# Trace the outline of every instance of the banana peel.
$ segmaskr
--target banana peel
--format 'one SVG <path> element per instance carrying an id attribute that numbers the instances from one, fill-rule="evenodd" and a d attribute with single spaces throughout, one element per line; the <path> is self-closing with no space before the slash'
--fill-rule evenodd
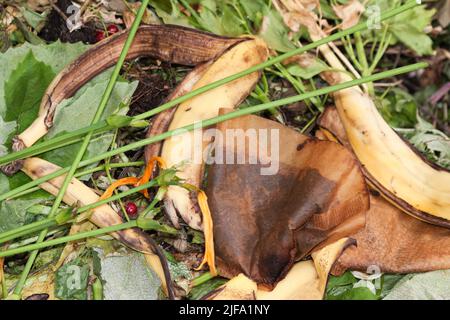
<path id="1" fill-rule="evenodd" d="M 174 130 L 193 123 L 197 123 L 218 116 L 220 108 L 235 108 L 250 94 L 260 77 L 260 73 L 256 72 L 195 97 L 179 105 L 173 115 L 168 130 Z M 204 159 L 203 155 L 210 141 L 203 141 L 202 128 L 165 140 L 161 152 L 161 156 L 169 167 L 178 166 L 179 170 L 177 175 L 187 183 L 200 188 L 203 176 Z M 237 44 L 231 48 L 209 65 L 201 77 L 191 89 L 196 89 L 232 75 L 264 62 L 268 57 L 268 49 L 266 44 L 257 37 Z M 202 217 L 193 192 L 177 186 L 169 186 L 164 202 L 166 210 L 174 225 L 179 226 L 177 214 L 191 227 L 198 230 L 203 230 Z M 149 155 L 154 156 L 154 152 Z"/>
<path id="2" fill-rule="evenodd" d="M 121 53 L 124 44 L 128 36 L 128 30 L 124 30 L 98 43 L 64 68 L 55 78 L 47 89 L 41 102 L 38 117 L 27 129 L 13 139 L 12 151 L 18 151 L 30 146 L 44 136 L 53 125 L 56 108 L 63 100 L 71 97 L 87 82 L 116 63 Z M 147 25 L 139 27 L 126 59 L 131 60 L 139 57 L 146 56 L 166 62 L 189 66 L 196 66 L 207 63 L 220 55 L 229 48 L 246 39 L 244 38 L 231 38 L 218 36 L 185 27 L 169 25 Z M 12 175 L 21 169 L 23 161 L 19 160 L 2 167 L 2 171 L 7 175 Z"/>
<path id="3" fill-rule="evenodd" d="M 164 290 L 170 298 L 174 297 L 170 273 L 164 254 L 151 237 L 141 230 L 137 228 L 133 228 L 112 233 L 112 236 L 126 245 L 135 250 L 144 253 L 147 260 L 160 279 Z M 73 206 L 80 205 L 85 206 L 97 202 L 100 198 L 93 190 L 77 179 L 73 178 L 63 198 L 64 203 Z M 23 164 L 22 171 L 34 180 L 43 177 L 56 171 L 61 168 L 47 161 L 37 158 L 27 158 Z M 100 228 L 123 223 L 122 219 L 115 210 L 108 205 L 102 205 L 92 210 L 89 220 Z M 41 188 L 53 195 L 57 195 L 64 181 L 66 175 L 62 175 L 40 185 Z"/>
<path id="4" fill-rule="evenodd" d="M 366 272 L 375 266 L 382 272 L 389 273 L 408 273 L 425 272 L 450 268 L 450 231 L 445 228 L 426 223 L 404 213 L 394 205 L 385 199 L 376 192 L 372 192 L 370 199 L 370 208 L 366 216 L 366 228 L 351 236 L 357 241 L 357 246 L 347 249 L 334 266 L 332 273 L 336 275 L 340 275 L 347 270 L 354 270 Z M 346 136 L 345 129 L 340 121 L 337 109 L 328 106 L 317 122 L 320 128 L 318 135 L 330 140 L 337 141 L 345 146 L 351 148 Z"/>
<path id="5" fill-rule="evenodd" d="M 280 145 L 282 150 L 279 155 L 279 172 L 274 175 L 260 175 L 260 169 L 267 166 L 265 155 L 257 154 L 247 145 L 244 150 L 234 150 L 236 158 L 243 153 L 244 159 L 257 158 L 257 164 L 214 164 L 209 167 L 206 191 L 214 223 L 214 231 L 216 262 L 220 275 L 228 278 L 232 278 L 242 273 L 259 285 L 271 289 L 286 276 L 295 262 L 304 258 L 312 252 L 351 234 L 364 227 L 365 220 L 363 215 L 369 208 L 369 196 L 364 177 L 354 156 L 345 148 L 336 143 L 322 141 L 306 136 L 275 122 L 255 116 L 246 116 L 220 123 L 217 127 L 218 131 L 224 133 L 228 130 L 248 130 L 278 132 Z M 237 145 L 233 139 L 224 138 L 223 148 L 228 151 L 233 149 L 231 145 Z M 251 146 L 261 144 L 258 140 L 251 142 Z M 222 152 L 216 144 L 215 155 Z M 270 149 L 272 154 L 277 151 Z"/>
<path id="6" fill-rule="evenodd" d="M 431 163 L 413 147 L 399 136 L 384 120 L 378 111 L 372 98 L 359 87 L 352 87 L 333 94 L 338 113 L 345 130 L 349 144 L 363 167 L 364 173 L 371 186 L 376 189 L 388 200 L 405 212 L 419 219 L 429 223 L 450 228 L 450 171 Z M 300 24 L 306 27 L 312 40 L 317 41 L 325 37 L 325 33 L 321 28 L 320 18 L 301 4 L 297 6 L 300 11 L 296 11 L 295 7 L 283 1 L 284 7 L 277 2 L 277 8 L 284 17 L 287 25 L 293 27 Z M 319 51 L 334 71 L 322 73 L 322 77 L 330 84 L 337 84 L 353 80 L 344 66 L 345 59 L 333 45 L 325 44 L 319 47 Z"/>
<path id="7" fill-rule="evenodd" d="M 163 25 L 147 25 L 139 28 L 127 56 L 128 60 L 143 56 L 148 56 L 162 61 L 196 67 L 180 84 L 170 96 L 169 101 L 190 91 L 195 83 L 200 80 L 213 61 L 235 45 L 249 39 L 243 38 L 231 38 L 218 36 L 179 26 Z M 123 31 L 97 44 L 66 67 L 52 82 L 47 90 L 41 103 L 37 119 L 23 132 L 13 139 L 13 150 L 17 151 L 30 146 L 46 134 L 53 125 L 53 121 L 56 109 L 60 102 L 74 95 L 80 87 L 97 75 L 116 63 L 128 35 L 128 31 Z M 139 230 L 131 230 L 124 233 L 120 232 L 114 234 L 117 238 L 136 250 L 147 253 L 146 260 L 153 267 L 160 277 L 169 297 L 173 297 L 169 273 L 166 260 L 152 239 Z M 11 175 L 21 169 L 34 179 L 56 170 L 57 166 L 35 158 L 13 162 L 1 168 L 5 174 Z M 82 204 L 99 198 L 80 182 L 76 182 L 70 186 L 64 198 L 67 203 L 74 203 L 79 200 Z M 103 206 L 91 217 L 98 226 L 106 226 L 122 222 L 119 216 L 108 206 Z M 162 113 L 154 120 L 162 127 L 167 127 L 176 108 Z M 63 175 L 41 186 L 54 195 L 57 192 Z M 156 150 L 161 145 L 155 145 Z M 65 258 L 63 254 L 60 262 Z"/>
<path id="8" fill-rule="evenodd" d="M 351 88 L 334 93 L 335 104 L 346 133 L 347 139 L 364 170 L 365 175 L 371 186 L 377 190 L 387 199 L 405 212 L 419 219 L 433 224 L 450 228 L 450 171 L 431 163 L 408 143 L 404 140 L 387 124 L 379 113 L 371 97 L 359 88 Z M 319 48 L 332 67 L 339 70 L 345 69 L 326 45 Z M 324 76 L 331 83 L 341 83 L 352 79 L 346 74 L 342 73 L 336 73 L 331 77 Z"/>
<path id="9" fill-rule="evenodd" d="M 353 246 L 347 249 L 337 262 L 332 271 L 333 275 L 341 275 L 347 270 L 354 270 L 368 273 L 376 267 L 381 273 L 389 273 L 406 274 L 450 269 L 450 229 L 432 225 L 405 214 L 399 209 L 392 205 L 381 196 L 371 194 L 371 207 L 366 217 L 366 228 L 351 236 L 357 241 L 357 246 Z"/>
<path id="10" fill-rule="evenodd" d="M 278 283 L 272 291 L 259 288 L 257 284 L 246 276 L 241 274 L 230 280 L 223 286 L 208 294 L 204 299 L 211 300 L 322 300 L 324 295 L 328 278 L 330 271 L 336 260 L 353 241 L 348 238 L 343 238 L 317 251 L 312 254 L 312 260 L 303 261 L 296 263 L 288 273 L 285 278 Z"/>

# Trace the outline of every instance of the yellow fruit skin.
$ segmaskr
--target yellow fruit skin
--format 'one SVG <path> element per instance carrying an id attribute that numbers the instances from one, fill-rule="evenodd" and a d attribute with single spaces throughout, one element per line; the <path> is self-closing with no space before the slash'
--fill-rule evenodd
<path id="1" fill-rule="evenodd" d="M 430 163 L 396 133 L 382 118 L 370 96 L 357 87 L 340 91 L 334 94 L 336 107 L 352 148 L 362 165 L 366 175 L 372 186 L 378 190 L 390 201 L 394 203 L 404 211 L 420 219 L 433 224 L 450 227 L 450 172 Z M 344 70 L 343 66 L 327 46 L 321 46 L 320 50 L 332 67 L 339 70 Z M 329 81 L 345 82 L 352 79 L 345 73 L 335 73 Z"/>
<path id="2" fill-rule="evenodd" d="M 181 104 L 178 108 L 169 127 L 170 131 L 187 125 L 209 119 L 218 115 L 221 108 L 235 109 L 250 93 L 259 80 L 260 74 L 256 72 L 222 86 L 199 95 Z M 188 183 L 200 187 L 203 171 L 203 152 L 197 152 L 197 158 L 193 150 L 206 150 L 209 141 L 202 141 L 202 128 L 172 138 L 166 139 L 162 149 L 161 156 L 166 162 L 168 167 L 179 166 L 180 171 L 177 175 Z M 264 62 L 268 57 L 268 50 L 266 45 L 262 40 L 256 38 L 239 43 L 216 60 L 206 71 L 202 77 L 195 85 L 193 89 L 199 88 L 237 73 Z M 172 185 L 168 190 L 165 200 L 165 207 L 171 217 L 176 216 L 177 211 L 186 223 L 193 228 L 198 230 L 202 230 L 202 221 L 196 204 L 186 189 Z"/>

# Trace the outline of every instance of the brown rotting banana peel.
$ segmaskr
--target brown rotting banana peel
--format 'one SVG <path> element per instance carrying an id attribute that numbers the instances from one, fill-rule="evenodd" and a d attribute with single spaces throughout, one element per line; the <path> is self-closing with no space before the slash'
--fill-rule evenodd
<path id="1" fill-rule="evenodd" d="M 37 119 L 23 132 L 13 139 L 13 151 L 18 151 L 31 146 L 48 132 L 48 130 L 52 127 L 56 108 L 63 100 L 71 97 L 87 82 L 116 63 L 119 57 L 128 34 L 127 29 L 98 43 L 64 68 L 52 82 L 44 94 Z M 127 56 L 128 61 L 145 55 L 162 61 L 189 66 L 196 66 L 210 61 L 219 56 L 229 48 L 240 42 L 246 38 L 227 38 L 179 26 L 167 25 L 146 25 L 139 28 Z M 20 170 L 23 161 L 19 160 L 2 167 L 2 171 L 7 175 L 11 175 Z"/>

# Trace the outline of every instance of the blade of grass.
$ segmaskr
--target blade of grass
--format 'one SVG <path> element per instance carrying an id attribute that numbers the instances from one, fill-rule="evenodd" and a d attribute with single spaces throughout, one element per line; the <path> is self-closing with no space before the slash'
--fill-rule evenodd
<path id="1" fill-rule="evenodd" d="M 362 22 L 351 28 L 344 30 L 302 47 L 270 59 L 266 62 L 253 67 L 241 72 L 192 91 L 183 96 L 168 102 L 156 108 L 132 118 L 135 120 L 142 120 L 153 116 L 161 112 L 171 108 L 198 95 L 238 79 L 254 72 L 260 71 L 277 63 L 279 63 L 293 56 L 298 55 L 327 43 L 338 40 L 346 36 L 365 30 L 369 27 L 366 22 Z M 114 128 L 107 124 L 105 120 L 94 125 L 80 129 L 70 133 L 46 141 L 16 152 L 0 157 L 0 166 L 15 160 L 21 159 L 36 155 L 62 146 L 80 141 L 80 137 L 94 129 L 96 133 L 108 131 Z M 391 10 L 381 15 L 380 21 L 386 20 L 417 6 L 416 1 L 409 1 L 409 2 L 397 8 Z"/>

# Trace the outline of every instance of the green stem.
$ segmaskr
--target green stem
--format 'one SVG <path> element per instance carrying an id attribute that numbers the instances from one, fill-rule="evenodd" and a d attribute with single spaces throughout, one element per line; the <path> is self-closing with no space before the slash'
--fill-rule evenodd
<path id="1" fill-rule="evenodd" d="M 139 10 L 137 14 L 118 60 L 98 108 L 90 125 L 94 125 L 99 122 L 113 90 L 123 64 L 134 39 L 141 21 L 150 0 L 143 0 Z M 67 174 L 50 211 L 49 216 L 51 218 L 56 214 L 60 204 L 63 200 L 66 191 L 85 153 L 94 134 L 94 130 L 90 130 L 84 138 L 81 146 Z M 20 296 L 24 285 L 33 265 L 38 253 L 38 250 L 34 250 L 28 259 L 20 278 L 15 288 L 14 293 Z M 39 236 L 36 245 L 39 245 L 46 237 L 48 229 L 44 229 Z"/>
<path id="2" fill-rule="evenodd" d="M 386 34 L 383 35 L 383 40 L 381 41 L 380 42 L 379 48 L 371 65 L 368 72 L 370 74 L 372 74 L 384 55 L 384 54 L 389 46 L 390 42 L 392 38 L 392 34 L 389 34 L 385 40 Z"/>
<path id="3" fill-rule="evenodd" d="M 417 63 L 410 65 L 394 69 L 375 74 L 336 85 L 323 88 L 310 92 L 286 98 L 255 106 L 249 107 L 203 121 L 200 125 L 198 123 L 185 126 L 181 128 L 165 132 L 161 134 L 135 142 L 133 143 L 82 161 L 79 167 L 83 167 L 102 160 L 110 156 L 122 153 L 143 147 L 147 145 L 161 141 L 174 136 L 180 135 L 198 128 L 202 128 L 214 125 L 218 123 L 246 115 L 257 113 L 272 108 L 279 107 L 315 97 L 332 93 L 341 90 L 366 83 L 376 81 L 425 68 L 429 65 L 426 63 Z M 43 183 L 66 173 L 70 168 L 62 168 L 50 174 L 30 182 L 6 193 L 0 196 L 0 201 L 7 199 L 18 193 Z"/>
<path id="4" fill-rule="evenodd" d="M 55 220 L 51 218 L 48 218 L 34 223 L 32 223 L 24 226 L 13 230 L 8 234 L 1 234 L 0 237 L 0 244 L 28 235 L 36 233 L 49 228 L 56 225 L 56 224 Z"/>
<path id="5" fill-rule="evenodd" d="M 138 120 L 146 119 L 175 106 L 198 95 L 238 79 L 254 72 L 262 70 L 275 64 L 283 61 L 293 56 L 298 55 L 318 47 L 329 42 L 338 40 L 346 36 L 356 32 L 366 30 L 368 26 L 366 22 L 362 22 L 351 28 L 339 32 L 304 46 L 270 59 L 263 63 L 236 74 L 210 84 L 192 91 L 183 96 L 168 102 L 156 108 L 132 118 Z M 0 157 L 0 166 L 12 161 L 29 157 L 42 153 L 41 149 L 47 151 L 60 147 L 64 143 L 79 141 L 79 137 L 93 130 L 97 133 L 107 131 L 113 128 L 103 121 L 93 126 L 87 127 L 46 141 L 16 152 Z M 384 21 L 397 15 L 418 5 L 415 1 L 411 1 L 406 4 L 397 8 L 391 10 L 385 13 L 380 17 L 380 21 Z"/>
<path id="6" fill-rule="evenodd" d="M 108 157 L 105 161 L 105 172 L 109 182 L 111 184 L 113 183 L 113 179 L 110 172 L 111 168 L 110 162 L 112 157 Z M 119 205 L 122 211 L 122 213 L 125 217 L 127 221 L 131 221 L 122 202 L 119 198 Z M 118 132 L 118 129 L 116 129 L 114 135 L 114 137 L 111 144 L 111 150 L 115 149 L 117 136 Z M 114 189 L 114 194 L 117 195 L 119 191 L 115 190 Z"/>
<path id="7" fill-rule="evenodd" d="M 39 251 L 41 249 L 62 244 L 70 242 L 98 236 L 127 229 L 136 227 L 138 223 L 134 220 L 126 223 L 111 226 L 86 232 L 79 233 L 47 241 L 24 246 L 21 247 L 0 252 L 0 258 L 5 257 L 13 256 L 15 255 L 32 251 L 35 252 Z"/>
<path id="8" fill-rule="evenodd" d="M 192 280 L 191 285 L 192 288 L 200 285 L 205 283 L 206 282 L 216 277 L 209 272 L 206 272 L 204 273 L 198 277 Z"/>

